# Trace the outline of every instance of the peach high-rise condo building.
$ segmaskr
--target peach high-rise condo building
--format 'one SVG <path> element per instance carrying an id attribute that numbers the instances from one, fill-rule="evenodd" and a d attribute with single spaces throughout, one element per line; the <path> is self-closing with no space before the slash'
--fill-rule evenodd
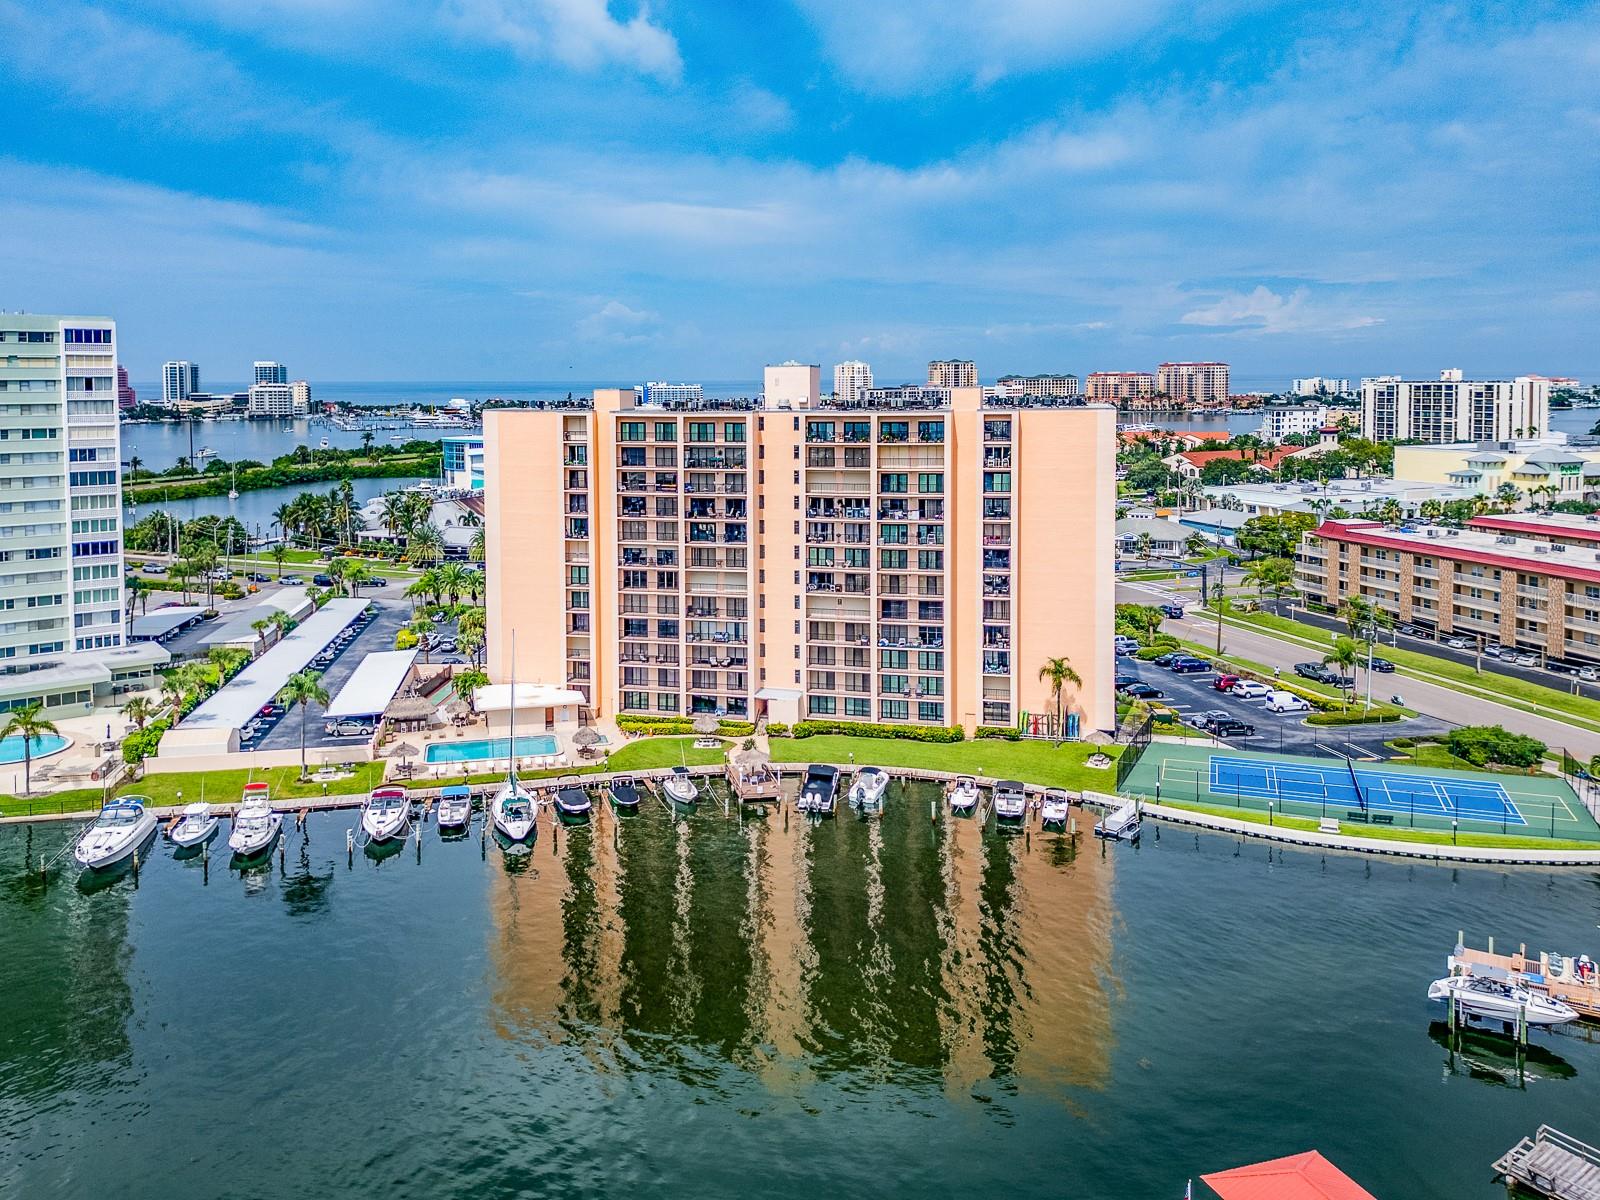
<path id="1" fill-rule="evenodd" d="M 929 362 L 927 381 L 929 386 L 942 388 L 975 387 L 979 386 L 975 362 L 968 360 L 937 360 Z"/>
<path id="2" fill-rule="evenodd" d="M 1158 365 L 1156 381 L 1157 392 L 1176 401 L 1191 403 L 1224 403 L 1230 394 L 1230 371 L 1228 363 L 1214 362 L 1169 362 Z"/>
<path id="3" fill-rule="evenodd" d="M 596 716 L 716 713 L 789 722 L 807 717 L 934 726 L 1013 726 L 1052 711 L 1050 692 L 1038 675 L 1047 658 L 1067 657 L 1084 682 L 1065 693 L 1065 707 L 1080 734 L 1114 727 L 1112 657 L 1115 424 L 1112 409 L 1034 399 L 985 401 L 979 388 L 899 389 L 846 404 L 818 394 L 650 405 L 630 390 L 597 390 L 592 400 L 544 410 L 491 410 L 485 423 L 488 669 L 496 683 L 510 678 L 515 633 L 517 682 L 577 690 Z"/>
<path id="4" fill-rule="evenodd" d="M 1152 399 L 1156 393 L 1156 377 L 1148 372 L 1093 372 L 1088 375 L 1085 382 L 1086 394 L 1089 400 L 1110 402 Z"/>

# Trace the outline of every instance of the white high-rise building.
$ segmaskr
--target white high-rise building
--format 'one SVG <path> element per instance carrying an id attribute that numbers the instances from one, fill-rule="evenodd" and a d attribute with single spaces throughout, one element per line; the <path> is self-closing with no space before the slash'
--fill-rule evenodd
<path id="1" fill-rule="evenodd" d="M 254 383 L 281 384 L 288 384 L 287 370 L 284 364 L 273 361 L 259 361 L 254 361 Z"/>
<path id="2" fill-rule="evenodd" d="M 273 418 L 303 416 L 307 414 L 308 392 L 297 400 L 297 386 L 281 383 L 258 383 L 249 388 L 248 414 L 252 417 L 269 417 Z"/>
<path id="3" fill-rule="evenodd" d="M 1439 381 L 1408 381 L 1396 375 L 1362 379 L 1362 433 L 1377 441 L 1414 441 L 1442 443 L 1531 439 L 1549 432 L 1550 380 L 1539 376 L 1520 376 L 1513 380 L 1465 381 L 1459 368 L 1442 371 Z"/>
<path id="4" fill-rule="evenodd" d="M 1072 398 L 1080 395 L 1080 380 L 1074 375 L 1065 375 L 1003 376 L 996 382 L 996 394 L 1003 398 L 1043 397 L 1054 398 Z"/>
<path id="5" fill-rule="evenodd" d="M 167 407 L 175 407 L 182 401 L 186 401 L 191 393 L 201 391 L 199 364 L 185 360 L 165 362 L 162 371 L 162 404 Z"/>
<path id="6" fill-rule="evenodd" d="M 869 364 L 856 360 L 850 360 L 836 365 L 834 369 L 834 397 L 838 403 L 857 403 L 865 392 L 873 388 L 873 373 Z"/>
<path id="7" fill-rule="evenodd" d="M 1221 403 L 1226 401 L 1230 393 L 1230 373 L 1228 364 L 1219 362 L 1169 362 L 1158 365 L 1156 384 L 1157 392 L 1177 401 Z"/>
<path id="8" fill-rule="evenodd" d="M 703 384 L 673 383 L 662 381 L 653 381 L 645 383 L 637 392 L 646 404 L 676 404 L 697 403 L 703 400 Z"/>
<path id="9" fill-rule="evenodd" d="M 1352 394 L 1353 390 L 1349 379 L 1313 377 L 1293 379 L 1292 394 L 1299 397 L 1340 396 Z"/>
<path id="10" fill-rule="evenodd" d="M 109 700 L 114 692 L 149 683 L 152 667 L 170 659 L 159 645 L 125 647 L 120 433 L 117 397 L 116 323 L 106 318 L 0 313 L 0 709 L 9 710 L 37 700 L 51 717 L 87 714 L 97 698 Z"/>
<path id="11" fill-rule="evenodd" d="M 305 415 L 309 413 L 312 402 L 311 388 L 309 382 L 304 380 L 299 380 L 290 384 L 293 416 Z"/>
<path id="12" fill-rule="evenodd" d="M 820 365 L 802 364 L 791 360 L 777 365 L 767 365 L 764 370 L 764 383 L 763 394 L 768 405 L 781 408 L 813 408 L 820 401 Z"/>

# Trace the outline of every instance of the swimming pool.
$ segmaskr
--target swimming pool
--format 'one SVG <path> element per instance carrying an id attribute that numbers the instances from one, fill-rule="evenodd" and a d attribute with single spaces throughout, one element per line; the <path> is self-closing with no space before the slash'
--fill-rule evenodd
<path id="1" fill-rule="evenodd" d="M 52 734 L 36 736 L 32 741 L 31 756 L 35 759 L 54 754 L 66 748 L 70 743 L 68 737 Z M 24 761 L 24 738 L 14 735 L 0 739 L 0 764 L 20 763 Z"/>
<path id="2" fill-rule="evenodd" d="M 424 761 L 428 763 L 451 763 L 490 759 L 505 759 L 510 757 L 510 738 L 497 738 L 455 743 L 432 743 L 427 748 Z M 558 751 L 558 743 L 554 737 L 547 735 L 519 736 L 516 740 L 516 758 L 555 755 Z"/>

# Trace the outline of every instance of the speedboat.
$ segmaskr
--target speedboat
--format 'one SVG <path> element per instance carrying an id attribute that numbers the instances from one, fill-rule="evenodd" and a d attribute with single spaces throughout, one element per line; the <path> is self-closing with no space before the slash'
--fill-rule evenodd
<path id="1" fill-rule="evenodd" d="M 699 790 L 686 766 L 675 766 L 663 784 L 664 791 L 674 803 L 687 806 L 697 803 Z"/>
<path id="2" fill-rule="evenodd" d="M 372 791 L 361 809 L 361 829 L 373 843 L 403 839 L 409 831 L 410 799 L 406 789 L 398 787 L 380 787 Z"/>
<path id="3" fill-rule="evenodd" d="M 1040 808 L 1040 819 L 1043 826 L 1051 826 L 1066 827 L 1070 814 L 1070 797 L 1065 790 L 1057 788 L 1046 788 L 1042 798 Z"/>
<path id="4" fill-rule="evenodd" d="M 172 829 L 168 837 L 180 849 L 194 848 L 209 840 L 217 832 L 219 820 L 208 803 L 201 801 L 186 806 L 179 821 Z"/>
<path id="5" fill-rule="evenodd" d="M 581 785 L 577 776 L 569 774 L 560 777 L 557 781 L 555 792 L 555 805 L 562 816 L 575 818 L 587 816 L 591 809 L 591 801 L 588 793 Z"/>
<path id="6" fill-rule="evenodd" d="M 1578 1011 L 1549 995 L 1533 991 L 1513 980 L 1509 973 L 1500 968 L 1481 967 L 1471 974 L 1452 975 L 1433 981 L 1428 988 L 1429 1000 L 1454 1002 L 1460 1012 L 1471 1018 L 1498 1021 L 1514 1026 L 1520 1018 L 1528 1026 L 1553 1026 L 1579 1020 Z"/>
<path id="7" fill-rule="evenodd" d="M 1027 811 L 1026 787 L 1018 781 L 1002 780 L 995 784 L 993 792 L 994 809 L 996 817 L 999 821 L 1014 823 L 1024 821 Z"/>
<path id="8" fill-rule="evenodd" d="M 448 785 L 441 790 L 437 815 L 437 820 L 440 831 L 458 832 L 467 829 L 471 821 L 473 806 L 472 793 L 470 788 L 464 785 Z"/>
<path id="9" fill-rule="evenodd" d="M 617 809 L 630 812 L 637 811 L 640 801 L 639 791 L 632 776 L 619 776 L 612 779 L 608 786 L 611 801 Z"/>
<path id="10" fill-rule="evenodd" d="M 156 830 L 156 818 L 147 810 L 143 797 L 123 797 L 104 806 L 88 829 L 78 839 L 73 852 L 75 860 L 83 867 L 93 870 L 105 870 L 129 858 Z"/>
<path id="11" fill-rule="evenodd" d="M 799 811 L 814 814 L 830 814 L 834 812 L 839 779 L 839 768 L 824 764 L 811 764 L 807 767 L 796 807 Z"/>
<path id="12" fill-rule="evenodd" d="M 980 798 L 980 793 L 975 777 L 962 775 L 957 778 L 949 791 L 949 805 L 953 812 L 967 813 L 974 810 Z"/>
<path id="13" fill-rule="evenodd" d="M 241 806 L 234 816 L 228 845 L 237 856 L 248 858 L 269 849 L 278 836 L 282 825 L 282 816 L 271 808 L 269 800 L 269 785 L 260 783 L 245 785 Z"/>
<path id="14" fill-rule="evenodd" d="M 849 806 L 865 813 L 881 811 L 889 779 L 888 773 L 880 767 L 868 766 L 857 770 L 848 795 Z"/>
<path id="15" fill-rule="evenodd" d="M 499 789 L 490 805 L 491 821 L 496 832 L 512 843 L 520 843 L 529 840 L 534 834 L 536 819 L 535 801 L 512 775 Z"/>
<path id="16" fill-rule="evenodd" d="M 1132 841 L 1139 837 L 1142 829 L 1142 817 L 1137 804 L 1131 801 L 1124 804 L 1101 820 L 1095 827 L 1096 836 L 1112 840 Z"/>

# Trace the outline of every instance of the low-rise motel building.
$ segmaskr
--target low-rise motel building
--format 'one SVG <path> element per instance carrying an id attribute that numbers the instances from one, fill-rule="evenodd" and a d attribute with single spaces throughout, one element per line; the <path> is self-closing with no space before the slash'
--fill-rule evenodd
<path id="1" fill-rule="evenodd" d="M 1296 587 L 1308 603 L 1337 610 L 1350 596 L 1360 595 L 1400 622 L 1489 644 L 1494 642 L 1576 665 L 1600 665 L 1600 519 L 1553 514 L 1516 513 L 1475 518 L 1463 529 L 1428 526 L 1395 530 L 1373 520 L 1327 520 L 1304 536 L 1296 556 Z"/>
<path id="2" fill-rule="evenodd" d="M 496 683 L 551 684 L 580 692 L 594 716 L 712 714 L 789 723 L 808 718 L 930 726 L 1010 726 L 1055 708 L 1039 670 L 1049 658 L 1066 657 L 1083 681 L 1063 691 L 1064 708 L 1080 735 L 1114 728 L 1113 666 L 1115 410 L 1035 398 L 985 400 L 980 387 L 894 389 L 846 403 L 819 396 L 814 373 L 806 395 L 769 386 L 763 398 L 650 404 L 630 390 L 597 390 L 591 399 L 539 410 L 491 409 L 485 420 L 488 671 Z"/>

